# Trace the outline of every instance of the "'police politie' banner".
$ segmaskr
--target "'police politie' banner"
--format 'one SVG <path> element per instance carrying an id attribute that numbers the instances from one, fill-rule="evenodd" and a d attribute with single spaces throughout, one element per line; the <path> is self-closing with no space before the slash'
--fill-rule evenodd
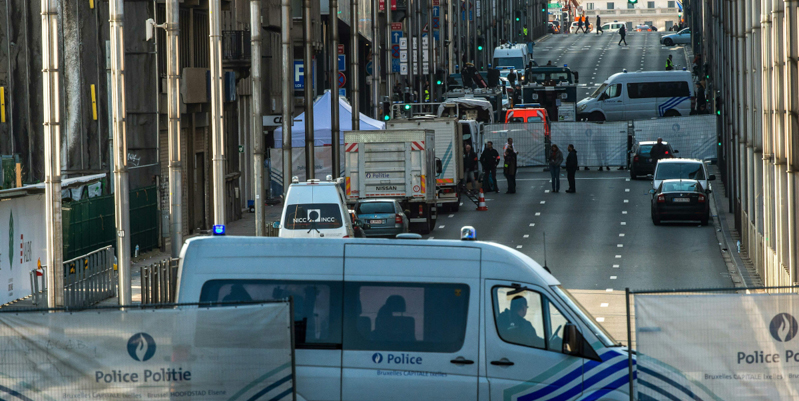
<path id="1" fill-rule="evenodd" d="M 799 296 L 794 294 L 762 295 L 637 295 L 635 299 L 637 355 L 637 388 L 639 399 L 768 400 L 786 400 L 799 398 Z"/>
<path id="2" fill-rule="evenodd" d="M 283 302 L 232 307 L 115 311 L 87 311 L 75 313 L 1 313 L 0 318 L 0 399 L 46 400 L 247 400 L 254 397 L 261 399 L 291 400 L 293 395 L 292 361 L 289 304 Z"/>

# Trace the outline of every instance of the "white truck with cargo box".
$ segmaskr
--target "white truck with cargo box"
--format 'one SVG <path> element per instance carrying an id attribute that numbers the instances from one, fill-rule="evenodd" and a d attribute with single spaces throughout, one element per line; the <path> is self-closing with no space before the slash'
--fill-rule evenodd
<path id="1" fill-rule="evenodd" d="M 435 157 L 435 133 L 431 130 L 417 129 L 377 131 L 352 131 L 344 133 L 345 145 L 345 195 L 347 203 L 355 203 L 360 199 L 390 198 L 398 200 L 409 219 L 410 229 L 423 234 L 429 233 L 433 229 L 437 215 L 436 210 L 436 181 L 437 163 Z"/>
<path id="2" fill-rule="evenodd" d="M 408 119 L 400 119 L 388 122 L 386 126 L 387 130 L 420 129 L 427 129 L 435 131 L 435 156 L 441 163 L 442 167 L 440 173 L 436 175 L 436 185 L 438 192 L 438 202 L 442 207 L 442 212 L 458 211 L 460 202 L 460 191 L 458 185 L 463 178 L 463 137 L 461 125 L 456 117 L 419 117 Z"/>

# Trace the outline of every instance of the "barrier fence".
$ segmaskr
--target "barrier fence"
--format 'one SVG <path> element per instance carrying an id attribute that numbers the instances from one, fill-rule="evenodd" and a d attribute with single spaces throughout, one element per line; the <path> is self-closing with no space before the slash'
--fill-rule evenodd
<path id="1" fill-rule="evenodd" d="M 513 138 L 515 147 L 518 152 L 518 166 L 544 166 L 548 164 L 547 155 L 550 143 L 558 146 L 565 156 L 567 146 L 572 143 L 577 151 L 580 166 L 593 167 L 628 166 L 627 155 L 635 141 L 649 141 L 661 138 L 672 145 L 675 150 L 679 150 L 678 157 L 703 159 L 716 157 L 716 115 L 700 115 L 694 116 L 632 121 L 595 123 L 591 122 L 553 122 L 550 127 L 551 139 L 547 142 L 545 123 L 525 123 L 491 124 L 485 126 L 484 134 L 485 141 L 492 141 L 496 148 L 501 148 L 506 143 L 508 138 Z"/>
<path id="2" fill-rule="evenodd" d="M 650 291 L 632 291 L 626 288 L 627 320 L 627 345 L 636 352 L 628 356 L 630 400 L 659 399 L 727 400 L 732 399 L 796 399 L 799 393 L 795 384 L 798 376 L 795 364 L 799 359 L 794 340 L 799 329 L 795 315 L 799 307 L 799 286 L 785 287 L 720 288 Z"/>
<path id="3" fill-rule="evenodd" d="M 111 245 L 83 256 L 63 262 L 63 273 L 65 277 L 64 301 L 66 306 L 72 308 L 81 308 L 90 306 L 112 297 L 116 296 L 116 287 L 117 283 L 114 259 L 114 249 Z"/>
<path id="4" fill-rule="evenodd" d="M 146 266 L 140 267 L 141 287 L 141 304 L 156 304 L 171 303 L 175 301 L 176 284 L 177 284 L 178 259 L 168 259 Z"/>

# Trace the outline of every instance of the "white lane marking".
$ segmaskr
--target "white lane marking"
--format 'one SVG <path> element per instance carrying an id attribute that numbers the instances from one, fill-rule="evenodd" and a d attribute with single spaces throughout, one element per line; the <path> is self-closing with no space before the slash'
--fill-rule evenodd
<path id="1" fill-rule="evenodd" d="M 611 281 L 612 280 L 616 280 L 617 278 L 617 276 L 610 276 Z"/>
<path id="2" fill-rule="evenodd" d="M 521 245 L 518 245 L 517 244 L 516 249 L 520 249 L 524 246 Z"/>
<path id="3" fill-rule="evenodd" d="M 619 266 L 621 265 L 615 264 L 614 263 L 613 268 L 617 269 L 621 267 Z"/>
<path id="4" fill-rule="evenodd" d="M 622 258 L 622 255 L 615 255 L 615 258 L 618 259 Z"/>
<path id="5" fill-rule="evenodd" d="M 602 303 L 601 302 L 600 307 L 603 307 L 604 308 L 609 306 L 609 303 Z"/>
<path id="6" fill-rule="evenodd" d="M 619 236 L 620 237 L 625 237 L 625 234 L 624 233 L 620 233 Z"/>
<path id="7" fill-rule="evenodd" d="M 536 212 L 535 215 L 535 216 L 539 216 L 542 214 L 540 212 Z"/>
<path id="8" fill-rule="evenodd" d="M 598 317 L 597 316 L 596 321 L 601 323 L 605 321 L 605 318 L 603 317 Z"/>
<path id="9" fill-rule="evenodd" d="M 534 227 L 535 225 L 535 223 L 530 223 L 529 225 L 530 227 Z"/>
<path id="10" fill-rule="evenodd" d="M 625 198 L 624 203 L 629 203 L 629 201 L 630 200 L 626 199 Z"/>
<path id="11" fill-rule="evenodd" d="M 622 227 L 623 226 L 626 226 L 626 222 L 621 222 Z"/>
<path id="12" fill-rule="evenodd" d="M 462 201 L 459 205 L 459 206 L 463 206 L 463 205 Z"/>
<path id="13" fill-rule="evenodd" d="M 624 215 L 628 214 L 628 212 L 626 211 L 622 211 L 623 216 Z"/>
<path id="14" fill-rule="evenodd" d="M 613 292 L 613 289 L 612 288 L 608 288 L 607 290 L 606 288 L 606 292 Z"/>
<path id="15" fill-rule="evenodd" d="M 445 225 L 441 225 L 440 224 L 439 229 L 444 229 L 445 227 Z"/>
<path id="16" fill-rule="evenodd" d="M 528 236 L 527 234 L 522 237 L 524 238 L 529 238 L 529 234 Z"/>
<path id="17" fill-rule="evenodd" d="M 449 216 L 448 214 L 448 218 L 450 218 L 454 217 L 454 214 L 450 214 Z"/>
<path id="18" fill-rule="evenodd" d="M 625 181 L 629 182 L 630 180 L 630 178 L 626 178 Z"/>
<path id="19" fill-rule="evenodd" d="M 547 202 L 545 201 L 541 201 L 540 204 L 544 204 Z"/>
<path id="20" fill-rule="evenodd" d="M 624 190 L 626 191 L 624 192 L 630 192 L 630 189 L 628 188 Z"/>
<path id="21" fill-rule="evenodd" d="M 550 190 L 545 190 L 545 193 L 550 193 Z"/>

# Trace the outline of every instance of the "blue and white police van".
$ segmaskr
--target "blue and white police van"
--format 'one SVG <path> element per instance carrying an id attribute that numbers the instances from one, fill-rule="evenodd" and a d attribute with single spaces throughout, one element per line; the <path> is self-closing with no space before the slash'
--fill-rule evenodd
<path id="1" fill-rule="evenodd" d="M 182 250 L 177 293 L 177 302 L 223 302 L 294 298 L 294 310 L 297 400 L 629 400 L 628 354 L 547 270 L 524 254 L 501 245 L 474 241 L 444 241 L 237 237 L 206 237 L 189 239 Z M 465 238 L 474 238 L 474 232 L 465 228 Z"/>
<path id="2" fill-rule="evenodd" d="M 695 106 L 696 98 L 696 89 L 693 83 L 691 72 L 685 71 L 650 71 L 648 72 L 625 72 L 614 74 L 598 87 L 591 95 L 577 103 L 577 119 L 593 121 L 618 121 L 670 117 L 688 116 Z"/>

